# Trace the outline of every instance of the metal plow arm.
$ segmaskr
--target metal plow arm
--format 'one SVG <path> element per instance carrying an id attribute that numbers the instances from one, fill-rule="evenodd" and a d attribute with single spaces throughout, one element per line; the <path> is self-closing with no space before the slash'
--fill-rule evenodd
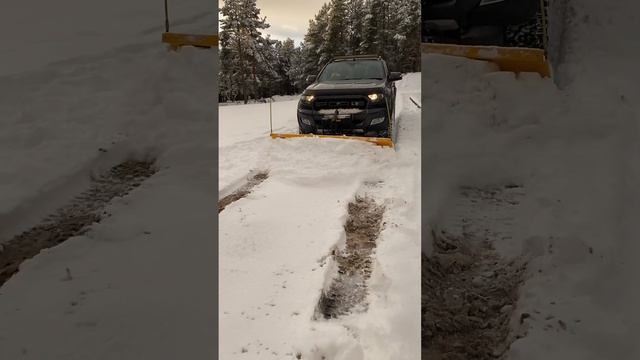
<path id="1" fill-rule="evenodd" d="M 355 140 L 367 142 L 383 147 L 389 147 L 394 148 L 393 140 L 389 138 L 373 137 L 352 136 L 340 135 L 325 135 L 305 134 L 281 133 L 283 134 L 274 133 L 270 134 L 272 139 L 280 138 L 284 139 L 293 138 L 328 138 L 344 140 Z"/>
<path id="2" fill-rule="evenodd" d="M 431 43 L 422 43 L 421 47 L 423 53 L 431 53 L 454 56 L 464 57 L 472 59 L 492 62 L 499 66 L 500 70 L 513 72 L 517 73 L 522 72 L 534 72 L 538 73 L 543 77 L 551 77 L 551 69 L 546 57 L 544 49 L 526 48 L 514 48 L 494 46 L 480 46 L 449 44 Z"/>
<path id="3" fill-rule="evenodd" d="M 208 35 L 186 34 L 166 32 L 162 34 L 162 42 L 169 44 L 174 50 L 183 46 L 192 46 L 206 48 L 218 47 L 218 35 Z"/>

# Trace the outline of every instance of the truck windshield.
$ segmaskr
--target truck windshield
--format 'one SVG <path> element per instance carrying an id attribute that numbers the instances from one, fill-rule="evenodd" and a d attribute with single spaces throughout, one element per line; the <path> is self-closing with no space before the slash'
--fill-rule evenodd
<path id="1" fill-rule="evenodd" d="M 318 81 L 340 81 L 353 80 L 376 79 L 380 80 L 384 79 L 384 69 L 381 61 L 371 59 L 373 60 L 349 60 L 333 62 L 327 65 L 322 73 L 318 76 Z"/>

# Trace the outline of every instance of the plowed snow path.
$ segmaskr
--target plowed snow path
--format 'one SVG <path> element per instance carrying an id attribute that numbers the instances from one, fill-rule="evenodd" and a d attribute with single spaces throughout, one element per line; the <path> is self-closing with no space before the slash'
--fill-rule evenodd
<path id="1" fill-rule="evenodd" d="M 228 205 L 245 197 L 251 192 L 253 188 L 261 183 L 268 178 L 268 172 L 262 171 L 251 175 L 243 185 L 232 193 L 221 198 L 218 202 L 218 213 L 224 210 Z"/>
<path id="2" fill-rule="evenodd" d="M 518 287 L 522 279 L 524 266 L 521 261 L 501 257 L 493 248 L 497 242 L 510 240 L 512 236 L 510 229 L 514 221 L 514 210 L 523 194 L 519 187 L 491 187 L 487 188 L 465 187 L 446 206 L 442 221 L 433 232 L 433 248 L 431 256 L 423 256 L 423 296 L 422 300 L 423 318 L 423 359 L 469 359 L 488 360 L 501 358 L 514 338 L 510 328 L 510 323 L 518 298 Z"/>
<path id="3" fill-rule="evenodd" d="M 71 203 L 59 209 L 41 223 L 18 235 L 3 245 L 0 251 L 0 286 L 19 269 L 20 263 L 38 254 L 41 250 L 55 246 L 74 236 L 82 235 L 87 231 L 89 226 L 95 222 L 99 222 L 107 213 L 103 210 L 113 198 L 124 196 L 137 187 L 147 178 L 155 173 L 156 169 L 153 168 L 153 161 L 128 160 L 115 166 L 107 173 L 92 181 L 91 188 L 77 196 Z"/>
<path id="4" fill-rule="evenodd" d="M 399 84 L 398 111 L 400 129 L 396 150 L 359 142 L 328 139 L 268 139 L 268 104 L 258 104 L 221 107 L 220 189 L 228 192 L 252 169 L 269 169 L 269 179 L 245 197 L 229 205 L 220 215 L 220 359 L 278 359 L 292 357 L 299 353 L 302 359 L 396 359 L 414 360 L 419 357 L 419 203 L 419 148 L 420 112 L 407 97 L 420 93 L 420 74 L 410 74 Z M 335 246 L 345 241 L 344 224 L 348 214 L 347 206 L 365 182 L 380 183 L 384 184 L 375 189 L 376 199 L 384 199 L 386 225 L 380 234 L 370 280 L 367 311 L 328 321 L 312 321 L 323 289 L 329 286 L 334 274 L 327 264 L 327 257 Z M 276 126 L 283 129 L 294 128 L 296 100 L 274 104 L 281 115 L 276 118 L 294 120 Z"/>
<path id="5" fill-rule="evenodd" d="M 348 204 L 348 217 L 344 226 L 346 238 L 344 248 L 332 250 L 332 259 L 335 263 L 337 274 L 327 289 L 323 289 L 314 318 L 332 319 L 347 315 L 355 311 L 366 311 L 367 306 L 366 299 L 368 292 L 368 281 L 371 276 L 373 261 L 373 255 L 382 226 L 384 207 L 377 204 L 375 200 L 367 196 L 357 196 L 354 200 Z"/>

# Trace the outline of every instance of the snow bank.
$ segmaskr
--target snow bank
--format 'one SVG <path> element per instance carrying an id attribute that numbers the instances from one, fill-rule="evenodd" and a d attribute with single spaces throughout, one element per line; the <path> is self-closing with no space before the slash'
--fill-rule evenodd
<path id="1" fill-rule="evenodd" d="M 513 73 L 501 72 L 491 63 L 441 55 L 424 55 L 423 60 L 423 121 L 427 129 L 423 138 L 423 165 L 427 178 L 423 180 L 427 208 L 422 210 L 423 224 L 430 229 L 440 220 L 438 213 L 449 195 L 460 186 L 504 185 L 511 182 L 522 182 L 530 175 L 530 171 L 522 161 L 522 156 L 535 156 L 537 149 L 532 148 L 528 139 L 539 124 L 545 120 L 545 115 L 540 115 L 540 110 L 555 102 L 553 82 L 541 80 L 537 74 L 524 74 L 517 79 Z M 429 236 L 425 236 L 422 247 L 427 253 L 431 247 Z M 524 144 L 522 152 L 517 152 L 519 144 Z"/>
<path id="2" fill-rule="evenodd" d="M 248 104 L 262 103 L 261 104 L 267 103 L 271 100 L 273 102 L 289 101 L 296 100 L 296 101 L 301 97 L 300 93 L 295 95 L 275 95 L 270 98 L 263 99 L 257 100 L 249 100 Z M 226 106 L 239 105 L 246 105 L 242 99 L 237 101 L 231 101 L 225 102 L 218 104 L 222 107 Z"/>
<path id="3" fill-rule="evenodd" d="M 640 293 L 632 284 L 639 269 L 635 260 L 640 248 L 635 238 L 640 230 L 635 219 L 640 198 L 637 188 L 640 172 L 636 159 L 639 154 L 638 82 L 629 75 L 635 73 L 640 49 L 637 42 L 631 42 L 618 35 L 632 30 L 638 5 L 629 1 L 607 4 L 596 1 L 585 1 L 568 6 L 563 49 L 562 62 L 556 64 L 556 75 L 562 82 L 562 90 L 535 75 L 519 76 L 498 72 L 486 63 L 435 56 L 423 57 L 423 114 L 428 136 L 424 140 L 428 179 L 423 180 L 428 201 L 423 213 L 425 231 L 438 222 L 442 204 L 452 189 L 459 185 L 519 183 L 527 194 L 519 207 L 513 240 L 497 244 L 501 254 L 523 255 L 530 259 L 527 282 L 523 285 L 516 315 L 526 313 L 531 316 L 520 327 L 518 319 L 513 319 L 517 332 L 526 331 L 528 335 L 512 344 L 509 359 L 637 359 L 640 353 L 635 337 L 640 326 L 640 319 L 635 309 Z M 422 249 L 431 248 L 427 237 Z"/>
<path id="4" fill-rule="evenodd" d="M 556 162 L 563 161 L 550 169 L 548 184 L 545 188 L 546 199 L 557 199 L 555 204 L 548 201 L 541 204 L 545 215 L 538 217 L 538 227 L 549 230 L 535 234 L 550 253 L 534 260 L 532 270 L 541 269 L 542 273 L 528 283 L 523 291 L 525 300 L 522 305 L 539 311 L 529 336 L 514 345 L 514 358 L 637 359 L 640 355 L 640 349 L 635 338 L 640 326 L 640 318 L 636 309 L 640 293 L 634 285 L 635 275 L 640 271 L 636 259 L 640 249 L 636 238 L 640 230 L 636 218 L 639 209 L 640 195 L 637 189 L 640 173 L 637 159 L 640 154 L 638 125 L 640 121 L 639 93 L 640 85 L 631 75 L 637 72 L 637 64 L 640 59 L 640 45 L 621 36 L 637 27 L 636 15 L 640 9 L 636 2 L 624 1 L 611 4 L 591 0 L 569 4 L 566 22 L 567 41 L 564 60 L 559 66 L 563 82 L 565 105 L 556 119 L 557 125 L 549 129 L 559 138 L 550 146 L 545 146 L 545 153 Z M 548 314 L 555 314 L 551 329 L 545 329 L 544 317 Z M 565 323 L 567 331 L 557 330 L 559 319 Z"/>

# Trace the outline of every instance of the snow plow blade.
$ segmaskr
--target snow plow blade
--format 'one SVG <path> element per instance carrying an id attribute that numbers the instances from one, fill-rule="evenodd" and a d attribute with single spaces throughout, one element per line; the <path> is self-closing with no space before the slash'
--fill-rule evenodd
<path id="1" fill-rule="evenodd" d="M 186 34 L 167 32 L 162 33 L 162 42 L 167 43 L 171 49 L 176 50 L 183 46 L 191 46 L 203 48 L 210 48 L 218 46 L 218 35 L 208 35 Z"/>
<path id="2" fill-rule="evenodd" d="M 328 138 L 344 140 L 355 140 L 367 142 L 383 147 L 389 147 L 393 148 L 394 146 L 393 142 L 391 138 L 375 137 L 354 136 L 338 135 L 326 135 L 304 134 L 284 134 L 272 133 L 270 135 L 272 139 L 280 138 L 284 139 L 293 138 Z"/>
<path id="3" fill-rule="evenodd" d="M 543 77 L 551 77 L 551 68 L 543 49 L 529 48 L 522 48 L 491 46 L 484 46 L 430 43 L 422 43 L 422 52 L 454 56 L 464 57 L 472 59 L 492 62 L 499 66 L 501 71 L 508 71 L 517 73 L 524 72 L 534 72 L 538 73 Z"/>

